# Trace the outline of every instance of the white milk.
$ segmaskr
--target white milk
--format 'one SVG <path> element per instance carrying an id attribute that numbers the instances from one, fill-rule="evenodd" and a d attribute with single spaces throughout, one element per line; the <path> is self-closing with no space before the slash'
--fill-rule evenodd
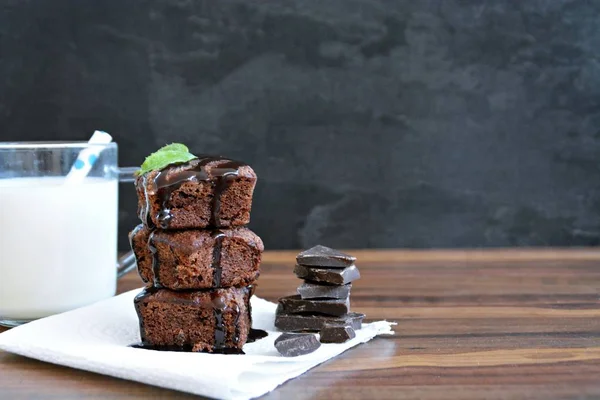
<path id="1" fill-rule="evenodd" d="M 64 178 L 32 178 L 0 179 L 0 319 L 28 320 L 47 316 L 82 306 L 114 295 L 116 290 L 117 230 L 118 204 L 118 184 L 116 180 L 86 178 L 81 184 L 63 185 Z"/>

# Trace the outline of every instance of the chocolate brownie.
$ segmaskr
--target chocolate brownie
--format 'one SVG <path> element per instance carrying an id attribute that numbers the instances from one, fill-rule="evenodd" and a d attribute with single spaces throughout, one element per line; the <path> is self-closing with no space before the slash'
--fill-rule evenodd
<path id="1" fill-rule="evenodd" d="M 138 271 L 143 281 L 157 286 L 176 290 L 239 286 L 246 286 L 258 280 L 261 257 L 264 247 L 260 237 L 247 228 L 237 227 L 232 229 L 171 231 L 167 230 L 152 230 L 140 224 L 130 235 L 130 241 L 137 260 Z"/>
<path id="2" fill-rule="evenodd" d="M 251 167 L 240 162 L 218 157 L 204 156 L 185 163 L 171 165 L 161 170 L 148 172 L 135 179 L 138 198 L 138 213 L 143 223 L 149 226 L 164 229 L 180 229 L 241 226 L 249 223 L 252 197 L 257 177 Z"/>
<path id="3" fill-rule="evenodd" d="M 234 288 L 195 291 L 174 291 L 167 289 L 146 288 L 136 296 L 134 303 L 139 319 L 142 344 L 148 346 L 163 347 L 176 347 L 193 351 L 218 352 L 235 349 L 241 350 L 247 340 L 251 325 L 249 300 L 252 294 L 252 287 Z"/>

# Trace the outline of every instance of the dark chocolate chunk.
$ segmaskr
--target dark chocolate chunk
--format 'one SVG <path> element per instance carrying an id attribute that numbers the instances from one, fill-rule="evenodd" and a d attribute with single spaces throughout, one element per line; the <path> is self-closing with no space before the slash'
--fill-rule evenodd
<path id="1" fill-rule="evenodd" d="M 321 268 L 302 266 L 304 265 L 296 265 L 293 272 L 300 278 L 316 282 L 323 282 L 336 285 L 345 285 L 361 277 L 358 269 L 355 265 L 341 269 Z"/>
<path id="2" fill-rule="evenodd" d="M 353 265 L 357 258 L 322 245 L 318 245 L 298 254 L 297 259 L 297 263 L 301 265 L 331 267 L 344 268 Z"/>
<path id="3" fill-rule="evenodd" d="M 275 340 L 274 345 L 280 354 L 285 357 L 294 357 L 311 353 L 318 349 L 321 344 L 314 334 L 305 334 L 283 333 Z"/>
<path id="4" fill-rule="evenodd" d="M 344 299 L 349 297 L 352 284 L 340 285 L 342 286 L 334 285 L 329 285 L 317 284 L 310 282 L 305 282 L 297 288 L 297 291 L 300 295 L 302 299 Z"/>
<path id="5" fill-rule="evenodd" d="M 290 314 L 283 313 L 281 304 L 277 309 L 275 321 L 275 326 L 279 329 L 283 331 L 295 332 L 300 331 L 320 331 L 325 323 L 336 323 L 349 324 L 353 329 L 357 330 L 361 328 L 364 314 L 356 313 L 349 313 L 343 316 L 338 317 L 318 315 L 312 315 Z"/>
<path id="6" fill-rule="evenodd" d="M 349 312 L 350 304 L 349 298 L 343 299 L 314 300 L 303 299 L 298 295 L 284 297 L 279 299 L 279 304 L 281 304 L 283 313 L 290 314 L 315 313 L 334 316 L 341 316 L 346 314 Z"/>
<path id="7" fill-rule="evenodd" d="M 351 326 L 346 324 L 332 323 L 325 323 L 320 333 L 320 341 L 323 343 L 343 343 L 357 336 L 354 330 Z"/>

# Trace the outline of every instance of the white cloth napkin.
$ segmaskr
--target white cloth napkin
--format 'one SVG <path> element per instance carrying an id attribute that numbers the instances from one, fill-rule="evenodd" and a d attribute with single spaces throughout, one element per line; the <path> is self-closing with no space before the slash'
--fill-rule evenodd
<path id="1" fill-rule="evenodd" d="M 136 290 L 72 311 L 35 321 L 0 334 L 0 349 L 36 359 L 171 389 L 222 399 L 247 399 L 263 395 L 290 379 L 360 343 L 366 342 L 380 334 L 392 334 L 391 323 L 384 321 L 365 324 L 355 338 L 343 344 L 324 344 L 316 351 L 310 354 L 293 358 L 285 358 L 278 354 L 273 343 L 279 334 L 274 326 L 275 304 L 254 296 L 252 300 L 253 328 L 267 330 L 269 336 L 256 342 L 245 345 L 243 349 L 246 355 L 230 355 L 152 351 L 128 347 L 140 340 L 138 322 L 132 300 L 140 289 Z"/>

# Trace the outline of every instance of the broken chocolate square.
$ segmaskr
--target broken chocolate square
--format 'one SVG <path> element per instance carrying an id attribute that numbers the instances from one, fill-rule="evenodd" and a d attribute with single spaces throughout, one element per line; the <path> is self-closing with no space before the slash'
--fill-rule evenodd
<path id="1" fill-rule="evenodd" d="M 331 316 L 317 315 L 287 314 L 282 312 L 283 308 L 279 305 L 276 312 L 275 325 L 279 330 L 291 332 L 306 331 L 320 331 L 323 327 L 325 323 L 336 322 L 350 325 L 353 329 L 357 330 L 361 328 L 364 314 L 356 313 L 349 313 L 343 316 L 335 317 Z"/>
<path id="2" fill-rule="evenodd" d="M 284 297 L 279 299 L 279 303 L 282 307 L 282 312 L 288 314 L 300 314 L 315 313 L 334 316 L 341 316 L 347 314 L 350 310 L 350 303 L 349 298 L 343 299 L 313 300 L 307 299 L 303 299 L 298 295 Z"/>
<path id="3" fill-rule="evenodd" d="M 352 285 L 353 284 L 339 285 L 324 285 L 305 281 L 305 282 L 298 287 L 297 291 L 300 295 L 302 299 L 344 299 L 349 297 Z"/>
<path id="4" fill-rule="evenodd" d="M 275 340 L 274 345 L 280 354 L 285 357 L 294 357 L 311 353 L 318 349 L 321 344 L 314 334 L 283 333 Z"/>
<path id="5" fill-rule="evenodd" d="M 315 282 L 322 282 L 337 285 L 344 285 L 360 278 L 360 274 L 358 268 L 354 265 L 352 265 L 343 269 L 325 268 L 309 267 L 301 265 L 296 265 L 293 272 L 300 278 Z"/>
<path id="6" fill-rule="evenodd" d="M 297 263 L 302 265 L 344 268 L 353 265 L 357 258 L 322 245 L 318 245 L 300 253 L 297 257 Z"/>
<path id="7" fill-rule="evenodd" d="M 325 323 L 323 327 L 320 332 L 320 341 L 323 343 L 343 343 L 357 336 L 354 330 L 351 326 L 347 324 L 331 323 Z"/>

